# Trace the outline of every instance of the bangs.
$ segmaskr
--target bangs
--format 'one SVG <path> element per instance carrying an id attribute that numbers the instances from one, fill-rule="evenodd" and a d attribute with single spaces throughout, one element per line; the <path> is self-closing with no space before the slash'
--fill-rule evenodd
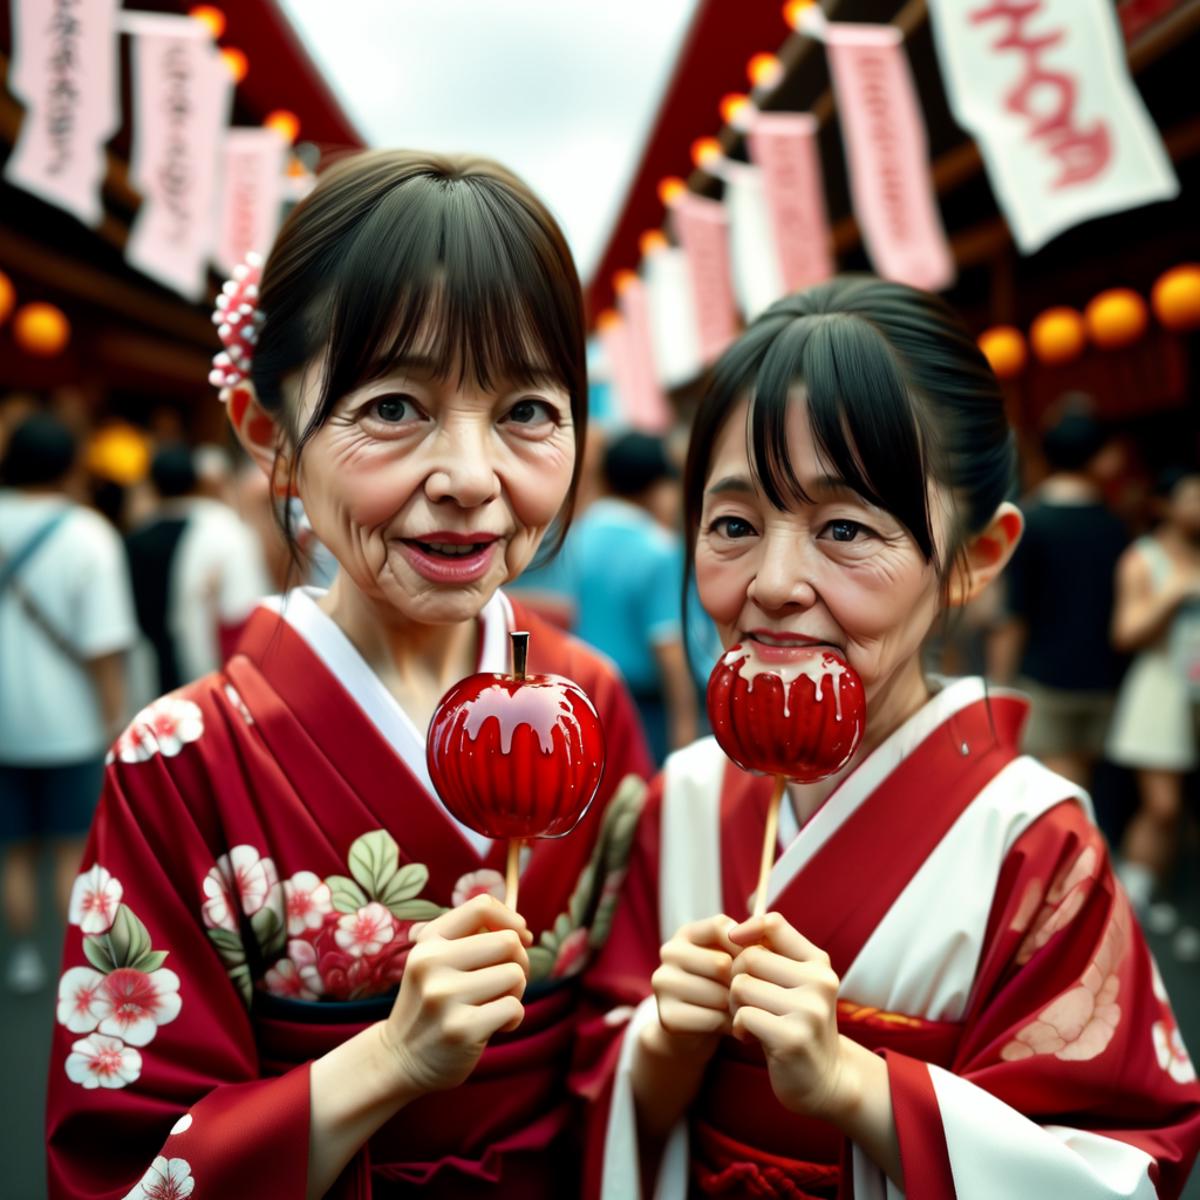
<path id="1" fill-rule="evenodd" d="M 581 387 L 582 337 L 571 314 L 578 309 L 576 276 L 564 278 L 562 260 L 533 216 L 497 179 L 470 175 L 452 179 L 417 175 L 385 194 L 323 267 L 328 287 L 309 312 L 309 343 L 326 345 L 325 386 L 312 425 L 320 425 L 337 399 L 406 363 L 418 362 L 438 376 L 488 389 L 504 384 L 530 386 L 551 381 L 563 387 L 576 403 Z"/>
<path id="2" fill-rule="evenodd" d="M 787 435 L 787 416 L 797 385 L 803 386 L 810 429 L 818 451 L 838 477 L 870 503 L 892 514 L 910 533 L 928 562 L 936 559 L 927 492 L 930 434 L 901 366 L 884 337 L 869 321 L 850 314 L 820 315 L 792 319 L 781 327 L 770 320 L 750 330 L 715 372 L 710 400 L 726 399 L 720 407 L 728 412 L 740 396 L 751 395 L 747 422 L 751 473 L 771 504 L 781 510 L 812 501 L 793 469 Z"/>

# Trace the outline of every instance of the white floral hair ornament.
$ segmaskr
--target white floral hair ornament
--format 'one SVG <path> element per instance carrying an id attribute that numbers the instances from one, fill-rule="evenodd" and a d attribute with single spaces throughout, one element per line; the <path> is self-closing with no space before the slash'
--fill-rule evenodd
<path id="1" fill-rule="evenodd" d="M 259 254 L 250 251 L 243 263 L 236 267 L 232 278 L 225 282 L 217 299 L 212 318 L 225 349 L 214 357 L 209 380 L 219 391 L 219 398 L 224 404 L 229 401 L 235 386 L 245 381 L 249 373 L 251 359 L 264 316 L 257 304 L 263 261 Z"/>

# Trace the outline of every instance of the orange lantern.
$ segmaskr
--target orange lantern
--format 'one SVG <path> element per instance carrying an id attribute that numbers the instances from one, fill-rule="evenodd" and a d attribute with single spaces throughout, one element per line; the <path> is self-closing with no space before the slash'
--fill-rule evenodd
<path id="1" fill-rule="evenodd" d="M 718 162 L 723 156 L 723 150 L 720 142 L 715 137 L 703 137 L 695 140 L 691 146 L 691 155 L 694 165 L 702 170 L 706 170 Z"/>
<path id="2" fill-rule="evenodd" d="M 236 48 L 228 47 L 221 50 L 221 57 L 236 84 L 242 82 L 248 73 L 249 67 L 248 59 L 244 52 Z"/>
<path id="3" fill-rule="evenodd" d="M 668 247 L 668 239 L 661 230 L 651 229 L 642 233 L 639 239 L 639 248 L 641 255 L 645 257 Z"/>
<path id="4" fill-rule="evenodd" d="M 1162 274 L 1154 285 L 1151 295 L 1151 301 L 1156 317 L 1165 328 L 1178 333 L 1200 328 L 1200 264 L 1182 264 Z"/>
<path id="5" fill-rule="evenodd" d="M 264 127 L 274 130 L 289 144 L 294 143 L 299 134 L 300 128 L 299 118 L 293 113 L 287 110 L 274 110 L 265 117 L 263 123 Z"/>
<path id="6" fill-rule="evenodd" d="M 135 427 L 123 422 L 116 422 L 101 429 L 90 439 L 85 449 L 84 462 L 92 474 L 127 487 L 139 482 L 147 476 L 150 460 L 150 451 L 147 437 Z"/>
<path id="7" fill-rule="evenodd" d="M 214 40 L 220 39 L 226 29 L 226 16 L 220 9 L 210 5 L 198 5 L 190 9 L 188 15 L 202 23 L 207 28 Z"/>
<path id="8" fill-rule="evenodd" d="M 1139 293 L 1127 288 L 1114 288 L 1098 294 L 1086 307 L 1084 317 L 1088 333 L 1094 344 L 1103 349 L 1114 350 L 1131 345 L 1144 334 L 1148 321 L 1147 305 Z"/>
<path id="9" fill-rule="evenodd" d="M 618 271 L 614 274 L 613 281 L 614 290 L 619 296 L 638 281 L 638 277 L 637 272 L 629 269 L 623 269 Z"/>
<path id="10" fill-rule="evenodd" d="M 790 0 L 784 5 L 783 12 L 784 20 L 794 31 L 799 29 L 803 12 L 813 6 L 815 0 Z"/>
<path id="11" fill-rule="evenodd" d="M 722 121 L 728 126 L 736 126 L 739 119 L 746 110 L 750 103 L 749 97 L 742 93 L 729 93 L 721 99 L 719 109 Z"/>
<path id="12" fill-rule="evenodd" d="M 48 303 L 34 302 L 20 308 L 14 318 L 14 339 L 25 352 L 34 356 L 47 358 L 54 357 L 61 353 L 68 343 L 70 336 L 69 321 L 60 309 Z"/>
<path id="13" fill-rule="evenodd" d="M 990 328 L 980 334 L 977 343 L 996 376 L 1004 381 L 1020 374 L 1027 362 L 1027 349 L 1025 339 L 1021 332 L 1013 326 L 1003 325 Z"/>
<path id="14" fill-rule="evenodd" d="M 8 276 L 0 271 L 0 325 L 6 320 L 15 306 L 16 298 L 15 288 Z"/>
<path id="15" fill-rule="evenodd" d="M 754 55 L 747 64 L 747 76 L 754 87 L 770 88 L 776 85 L 782 77 L 783 71 L 782 63 L 776 55 L 763 52 Z"/>
<path id="16" fill-rule="evenodd" d="M 1034 320 L 1030 332 L 1030 341 L 1035 354 L 1040 361 L 1048 365 L 1060 365 L 1072 361 L 1082 353 L 1086 343 L 1086 329 L 1083 317 L 1075 309 L 1063 306 L 1047 309 Z"/>
<path id="17" fill-rule="evenodd" d="M 598 315 L 596 320 L 596 324 L 598 331 L 605 332 L 621 324 L 621 318 L 619 314 L 615 309 L 607 308 Z"/>
<path id="18" fill-rule="evenodd" d="M 658 185 L 658 195 L 662 204 L 668 207 L 683 195 L 687 190 L 687 185 L 681 178 L 673 176 L 664 178 Z"/>

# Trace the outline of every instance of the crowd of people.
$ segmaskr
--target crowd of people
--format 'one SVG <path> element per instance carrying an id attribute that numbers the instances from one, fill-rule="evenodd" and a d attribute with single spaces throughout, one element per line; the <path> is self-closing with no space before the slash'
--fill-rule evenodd
<path id="1" fill-rule="evenodd" d="M 589 426 L 580 286 L 562 234 L 538 198 L 503 168 L 484 162 L 377 151 L 343 160 L 291 213 L 263 270 L 254 358 L 227 403 L 236 452 L 162 440 L 115 526 L 89 504 L 78 432 L 43 405 L 0 433 L 0 827 L 10 989 L 57 989 L 48 1128 L 50 1194 L 353 1196 L 632 1196 L 656 1178 L 662 1194 L 841 1194 L 984 1195 L 997 1176 L 1011 1195 L 1177 1196 L 1200 1144 L 1200 1089 L 1138 922 L 1174 932 L 1178 958 L 1200 960 L 1200 935 L 1172 908 L 1172 871 L 1197 849 L 1187 800 L 1200 734 L 1200 469 L 1166 464 L 1144 512 L 1114 514 L 1111 489 L 1133 469 L 1084 397 L 1066 397 L 1043 436 L 1044 477 L 1018 501 L 1016 444 L 998 384 L 966 329 L 937 297 L 863 276 L 839 278 L 768 308 L 717 361 L 685 440 Z M 595 805 L 572 836 L 526 848 L 520 914 L 500 903 L 504 847 L 455 822 L 433 799 L 422 732 L 444 690 L 473 670 L 505 670 L 511 629 L 532 630 L 531 670 L 573 677 L 591 695 L 605 727 L 609 762 Z M 720 649 L 749 638 L 786 659 L 791 638 L 831 647 L 864 681 L 870 722 L 855 759 L 827 781 L 788 785 L 766 917 L 748 910 L 769 782 L 729 765 L 705 733 L 704 681 Z M 50 851 L 67 945 L 59 979 L 32 949 L 38 852 Z M 1137 796 L 1120 827 L 1097 829 L 1087 795 L 1101 760 L 1132 773 Z"/>

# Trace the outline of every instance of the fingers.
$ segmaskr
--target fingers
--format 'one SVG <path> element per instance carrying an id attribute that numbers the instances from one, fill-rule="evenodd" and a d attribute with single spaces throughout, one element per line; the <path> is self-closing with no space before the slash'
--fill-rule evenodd
<path id="1" fill-rule="evenodd" d="M 470 971 L 504 962 L 518 962 L 527 975 L 529 967 L 528 955 L 522 939 L 516 930 L 504 929 L 491 932 L 479 933 L 453 940 L 431 939 L 423 932 L 412 952 L 407 970 L 418 962 L 450 967 L 460 971 Z"/>
<path id="2" fill-rule="evenodd" d="M 672 940 L 681 939 L 694 945 L 721 950 L 733 957 L 740 948 L 729 939 L 729 931 L 737 925 L 731 918 L 723 914 L 681 926 Z"/>
<path id="3" fill-rule="evenodd" d="M 716 1009 L 692 1005 L 665 996 L 658 999 L 659 1024 L 669 1033 L 676 1036 L 685 1035 L 712 1035 L 725 1033 L 730 1029 L 731 1017 L 727 1007 Z"/>
<path id="4" fill-rule="evenodd" d="M 737 947 L 747 947 L 753 944 L 762 944 L 782 955 L 800 962 L 812 961 L 828 963 L 829 959 L 825 952 L 807 939 L 777 912 L 771 912 L 759 917 L 753 917 L 729 930 L 728 937 Z"/>
<path id="5" fill-rule="evenodd" d="M 727 986 L 732 974 L 733 959 L 727 951 L 690 943 L 677 937 L 663 946 L 660 953 L 662 964 L 675 967 L 689 974 Z"/>
<path id="6" fill-rule="evenodd" d="M 476 1006 L 460 1006 L 446 1018 L 444 1026 L 446 1039 L 453 1044 L 481 1046 L 497 1033 L 510 1032 L 519 1026 L 524 1016 L 524 1008 L 520 1000 L 512 996 L 503 996 L 488 1003 Z"/>
<path id="7" fill-rule="evenodd" d="M 770 1045 L 777 1034 L 781 1018 L 753 1007 L 746 1007 L 738 1010 L 732 1019 L 731 1032 L 736 1039 L 744 1042 L 752 1038 L 766 1045 Z"/>
<path id="8" fill-rule="evenodd" d="M 830 984 L 836 990 L 839 981 L 826 959 L 799 961 L 775 952 L 760 943 L 745 948 L 732 962 L 731 981 L 743 975 L 770 982 L 784 988 L 797 988 Z"/>
<path id="9" fill-rule="evenodd" d="M 506 995 L 521 1000 L 527 982 L 525 973 L 517 963 L 508 962 L 466 972 L 444 971 L 425 989 L 424 1000 L 430 1005 L 457 1003 L 463 1005 L 481 1007 Z"/>
<path id="10" fill-rule="evenodd" d="M 687 1004 L 708 1008 L 721 1012 L 727 1011 L 729 991 L 725 985 L 689 972 L 672 964 L 663 964 L 654 972 L 651 982 L 656 995 L 661 998 L 668 997 Z"/>
<path id="11" fill-rule="evenodd" d="M 481 894 L 429 922 L 418 937 L 418 943 L 435 938 L 452 939 L 468 937 L 482 931 L 514 930 L 526 945 L 532 945 L 532 936 L 521 916 L 490 895 Z"/>

